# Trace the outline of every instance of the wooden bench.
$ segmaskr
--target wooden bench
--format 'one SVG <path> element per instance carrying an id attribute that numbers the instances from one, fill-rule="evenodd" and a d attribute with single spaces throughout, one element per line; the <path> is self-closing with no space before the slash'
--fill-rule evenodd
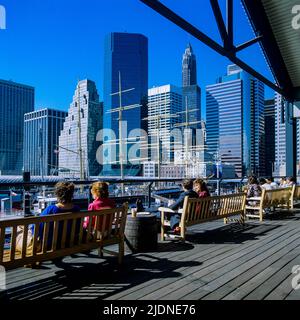
<path id="1" fill-rule="evenodd" d="M 260 221 L 262 221 L 265 214 L 265 209 L 271 209 L 275 210 L 277 208 L 286 208 L 288 209 L 293 208 L 293 197 L 295 190 L 295 186 L 291 187 L 268 190 L 263 189 L 261 197 L 247 198 L 247 202 L 253 202 L 253 205 L 246 204 L 246 217 L 252 217 L 259 218 Z M 256 211 L 259 213 L 257 214 L 254 213 Z M 252 211 L 253 213 L 248 213 Z"/>
<path id="2" fill-rule="evenodd" d="M 125 203 L 121 208 L 107 209 L 99 211 L 88 211 L 73 213 L 66 213 L 37 217 L 17 218 L 9 220 L 0 221 L 0 264 L 7 269 L 15 268 L 26 265 L 34 264 L 53 259 L 87 251 L 98 249 L 101 256 L 106 252 L 118 256 L 118 261 L 121 265 L 124 254 L 124 233 L 128 207 Z M 114 244 L 118 244 L 118 252 L 112 252 L 103 248 Z M 10 229 L 9 244 L 9 248 L 5 248 L 5 239 Z M 41 222 L 43 224 L 42 231 L 43 233 L 42 240 L 39 240 L 38 235 Z M 89 217 L 89 222 L 86 229 L 83 228 L 83 222 L 85 217 Z M 95 225 L 92 226 L 92 217 L 94 217 Z M 32 237 L 27 237 L 29 233 Z M 52 241 L 47 239 L 52 237 Z M 22 234 L 20 238 L 20 229 Z M 15 244 L 18 240 L 18 246 Z"/>
<path id="3" fill-rule="evenodd" d="M 204 198 L 193 198 L 185 197 L 182 210 L 178 211 L 181 215 L 181 220 L 179 225 L 181 229 L 180 234 L 177 238 L 185 242 L 185 236 L 187 227 L 202 223 L 219 219 L 224 219 L 224 223 L 227 223 L 230 216 L 241 215 L 239 220 L 243 225 L 245 222 L 245 214 L 246 194 L 243 193 L 228 195 L 216 196 Z M 166 213 L 173 214 L 177 212 L 167 208 L 162 207 L 158 209 L 161 213 L 161 240 L 164 241 L 167 234 L 165 230 L 170 224 L 165 215 Z"/>

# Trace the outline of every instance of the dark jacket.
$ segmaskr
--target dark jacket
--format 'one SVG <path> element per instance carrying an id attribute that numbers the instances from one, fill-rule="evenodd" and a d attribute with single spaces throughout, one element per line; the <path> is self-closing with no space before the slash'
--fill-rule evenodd
<path id="1" fill-rule="evenodd" d="M 191 190 L 187 190 L 189 191 L 182 192 L 176 202 L 169 207 L 170 209 L 174 210 L 178 210 L 178 209 L 183 207 L 184 199 L 187 195 L 188 196 L 192 198 L 198 198 L 198 194 L 195 191 Z"/>

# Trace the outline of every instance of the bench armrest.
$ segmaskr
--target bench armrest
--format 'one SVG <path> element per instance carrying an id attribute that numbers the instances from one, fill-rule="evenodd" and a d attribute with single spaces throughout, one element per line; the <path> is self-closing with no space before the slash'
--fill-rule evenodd
<path id="1" fill-rule="evenodd" d="M 251 201 L 260 201 L 263 199 L 260 197 L 249 197 L 251 198 L 247 198 L 246 200 Z"/>
<path id="2" fill-rule="evenodd" d="M 165 207 L 160 207 L 157 209 L 161 212 L 175 213 L 178 211 L 175 211 L 169 208 Z"/>

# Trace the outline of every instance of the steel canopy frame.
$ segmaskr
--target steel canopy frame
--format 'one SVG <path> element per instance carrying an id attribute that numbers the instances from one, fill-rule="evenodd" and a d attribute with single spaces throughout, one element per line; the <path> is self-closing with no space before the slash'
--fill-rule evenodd
<path id="1" fill-rule="evenodd" d="M 293 100 L 293 96 L 291 92 L 292 87 L 288 83 L 289 77 L 287 73 L 280 77 L 278 73 L 274 72 L 274 65 L 270 65 L 274 76 L 278 84 L 274 83 L 265 77 L 236 56 L 237 52 L 259 41 L 262 41 L 265 37 L 260 32 L 264 31 L 264 29 L 257 31 L 258 37 L 236 47 L 233 44 L 233 0 L 227 0 L 227 27 L 225 30 L 225 26 L 217 0 L 210 0 L 210 1 L 220 34 L 223 41 L 223 47 L 219 44 L 166 6 L 157 0 L 140 0 L 140 1 L 190 34 L 208 46 L 221 55 L 226 57 L 231 61 L 275 91 L 281 94 L 289 100 Z M 257 1 L 249 0 L 242 0 L 245 2 L 251 2 L 257 6 Z M 278 47 L 277 48 L 284 67 L 286 69 Z M 270 59 L 271 64 L 274 61 Z M 260 13 L 256 6 L 256 10 Z M 272 44 L 276 44 L 275 40 Z"/>
<path id="2" fill-rule="evenodd" d="M 274 77 L 277 81 L 279 85 L 283 89 L 286 94 L 284 96 L 290 101 L 295 100 L 295 96 L 294 87 L 279 48 L 271 26 L 263 5 L 261 0 L 252 1 L 254 0 L 242 0 L 243 5 L 246 11 L 253 29 L 256 34 L 260 34 L 262 36 L 261 43 L 261 47 L 272 71 Z"/>

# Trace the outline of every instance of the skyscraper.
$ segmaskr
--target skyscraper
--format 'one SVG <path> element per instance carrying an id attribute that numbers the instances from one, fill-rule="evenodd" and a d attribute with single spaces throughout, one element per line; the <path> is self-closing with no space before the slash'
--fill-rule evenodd
<path id="1" fill-rule="evenodd" d="M 201 119 L 201 90 L 197 83 L 197 78 L 196 57 L 192 49 L 191 44 L 188 45 L 183 55 L 182 62 L 182 86 L 183 106 L 185 109 L 187 105 L 188 110 L 195 110 L 188 113 L 188 119 L 184 119 L 191 123 L 190 128 L 202 128 L 200 123 Z"/>
<path id="2" fill-rule="evenodd" d="M 275 160 L 275 110 L 274 99 L 268 99 L 270 100 L 265 100 L 265 110 L 264 114 L 265 128 L 265 151 L 266 149 L 265 158 L 265 174 L 268 176 L 272 176 Z"/>
<path id="3" fill-rule="evenodd" d="M 193 85 L 197 85 L 197 80 L 196 61 L 196 57 L 194 54 L 190 43 L 189 43 L 183 55 L 182 64 L 182 86 L 184 87 Z"/>
<path id="4" fill-rule="evenodd" d="M 25 114 L 24 117 L 24 170 L 29 172 L 33 175 L 45 176 L 55 174 L 57 174 L 58 160 L 58 139 L 63 126 L 64 121 L 67 116 L 67 112 L 45 108 Z"/>
<path id="5" fill-rule="evenodd" d="M 174 125 L 182 121 L 180 116 L 176 117 L 178 112 L 182 112 L 182 89 L 171 84 L 152 88 L 148 90 L 148 113 L 149 117 L 148 124 L 148 133 L 152 145 L 157 145 L 158 133 L 159 136 L 161 147 L 166 149 L 170 148 L 170 145 L 175 137 L 171 136 L 172 129 L 175 129 Z M 161 163 L 168 162 L 174 160 L 174 153 L 171 146 L 171 153 L 162 152 Z M 155 157 L 157 161 L 157 153 L 154 148 Z"/>
<path id="6" fill-rule="evenodd" d="M 99 101 L 99 97 L 95 83 L 90 80 L 83 80 L 78 83 L 71 104 L 59 138 L 59 166 L 60 174 L 70 176 L 80 176 L 80 172 L 83 172 L 85 176 L 94 176 L 99 175 L 101 167 L 96 158 L 96 153 L 100 143 L 96 141 L 96 136 L 99 130 L 102 129 L 102 106 Z M 80 128 L 81 134 L 78 133 Z"/>
<path id="7" fill-rule="evenodd" d="M 285 116 L 285 112 L 283 98 L 279 93 L 275 93 L 275 97 L 274 102 L 275 100 L 275 163 L 273 175 L 276 176 L 286 176 L 286 131 Z"/>
<path id="8" fill-rule="evenodd" d="M 17 83 L 10 81 L 0 80 L 0 137 L 1 135 L 0 144 L 0 174 L 10 174 L 17 175 L 22 173 L 23 161 L 23 149 L 24 127 L 24 114 L 34 110 L 34 89 L 33 87 Z"/>
<path id="9" fill-rule="evenodd" d="M 216 84 L 210 85 L 206 87 L 206 117 L 207 141 L 208 151 L 214 154 L 219 153 L 222 161 L 235 166 L 235 172 L 238 177 L 251 174 L 255 174 L 259 176 L 264 175 L 265 162 L 264 137 L 264 87 L 262 83 L 234 65 L 229 65 L 227 71 L 227 75 L 219 78 Z"/>
<path id="10" fill-rule="evenodd" d="M 104 70 L 104 128 L 108 128 L 113 130 L 116 136 L 117 141 L 119 136 L 118 119 L 118 113 L 109 113 L 109 110 L 120 107 L 120 101 L 123 107 L 131 105 L 139 105 L 141 106 L 122 112 L 122 120 L 127 122 L 127 133 L 134 129 L 140 128 L 147 131 L 147 122 L 142 119 L 148 116 L 147 109 L 148 75 L 148 40 L 145 36 L 140 34 L 122 33 L 113 32 L 107 35 L 105 39 Z M 120 175 L 119 147 L 117 143 L 116 148 L 116 163 L 105 166 L 104 175 Z M 132 175 L 137 175 L 140 171 L 142 167 L 129 165 L 125 165 L 125 174 Z M 111 95 L 118 92 L 120 84 L 122 91 L 131 90 L 122 93 L 121 101 L 119 95 Z M 127 144 L 127 148 L 130 148 L 130 144 Z M 118 82 L 121 77 L 121 83 Z M 122 159 L 126 162 L 127 159 Z"/>

